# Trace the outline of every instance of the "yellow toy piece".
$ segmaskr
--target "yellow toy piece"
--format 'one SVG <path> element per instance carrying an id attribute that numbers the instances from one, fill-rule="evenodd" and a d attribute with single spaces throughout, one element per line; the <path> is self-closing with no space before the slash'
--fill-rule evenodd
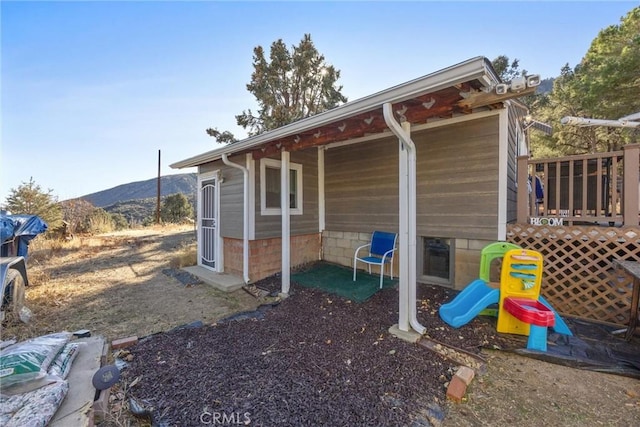
<path id="1" fill-rule="evenodd" d="M 503 258 L 503 262 L 501 272 L 499 304 L 497 326 L 497 332 L 524 335 L 528 336 L 530 332 L 530 325 L 519 320 L 504 309 L 503 303 L 505 298 L 512 297 L 530 299 L 534 301 L 538 300 L 541 288 L 543 268 L 543 257 L 541 253 L 536 251 L 523 249 L 514 249 L 506 252 Z"/>

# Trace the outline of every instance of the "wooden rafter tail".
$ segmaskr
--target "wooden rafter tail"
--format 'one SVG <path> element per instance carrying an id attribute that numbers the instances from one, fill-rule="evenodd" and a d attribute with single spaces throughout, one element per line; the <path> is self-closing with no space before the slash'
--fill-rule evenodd
<path id="1" fill-rule="evenodd" d="M 480 91 L 469 94 L 466 98 L 464 98 L 457 103 L 462 109 L 471 109 L 499 104 L 507 100 L 516 98 L 535 93 L 536 87 L 530 87 L 516 93 L 508 91 L 505 94 L 499 95 L 493 92 L 486 92 Z"/>

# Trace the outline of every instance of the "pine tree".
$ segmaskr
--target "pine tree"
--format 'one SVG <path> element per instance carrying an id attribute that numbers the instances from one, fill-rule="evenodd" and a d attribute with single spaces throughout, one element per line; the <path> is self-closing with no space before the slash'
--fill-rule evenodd
<path id="1" fill-rule="evenodd" d="M 257 115 L 249 109 L 236 116 L 237 124 L 248 131 L 249 136 L 257 135 L 333 108 L 348 100 L 341 92 L 342 87 L 336 84 L 341 72 L 326 62 L 325 57 L 319 53 L 314 45 L 310 34 L 305 34 L 299 44 L 290 51 L 281 38 L 271 44 L 268 61 L 262 46 L 254 47 L 253 63 L 254 71 L 251 77 L 251 82 L 247 84 L 247 90 L 255 96 L 258 103 Z M 237 141 L 235 137 L 230 131 L 220 131 L 216 128 L 211 128 L 206 131 L 219 142 L 228 143 Z"/>
<path id="2" fill-rule="evenodd" d="M 532 136 L 534 151 L 537 157 L 590 153 L 618 150 L 624 145 L 638 140 L 639 131 L 627 128 L 595 127 L 578 127 L 561 125 L 560 120 L 566 116 L 571 116 L 612 120 L 640 111 L 640 7 L 636 7 L 623 17 L 619 25 L 612 25 L 600 31 L 580 63 L 572 69 L 567 63 L 561 71 L 561 75 L 554 82 L 553 90 L 536 106 L 535 115 L 541 120 L 553 125 L 554 132 L 552 137 L 545 137 L 538 134 Z"/>
<path id="3" fill-rule="evenodd" d="M 31 177 L 29 182 L 24 182 L 16 188 L 10 190 L 10 193 L 7 197 L 3 208 L 14 214 L 36 215 L 46 222 L 50 230 L 59 227 L 62 223 L 62 209 L 51 189 L 44 191 Z"/>

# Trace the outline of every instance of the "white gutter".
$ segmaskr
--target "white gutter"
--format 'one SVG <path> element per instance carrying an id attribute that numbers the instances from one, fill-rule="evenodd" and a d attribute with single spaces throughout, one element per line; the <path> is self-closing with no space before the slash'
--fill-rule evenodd
<path id="1" fill-rule="evenodd" d="M 386 123 L 401 143 L 400 164 L 401 171 L 400 182 L 404 181 L 402 169 L 404 162 L 406 166 L 407 184 L 405 188 L 400 187 L 401 200 L 405 199 L 407 203 L 400 203 L 399 210 L 399 230 L 406 230 L 406 235 L 400 232 L 400 247 L 405 247 L 406 261 L 401 264 L 405 266 L 405 271 L 400 270 L 400 296 L 399 309 L 401 313 L 406 313 L 410 326 L 422 336 L 427 329 L 417 321 L 416 295 L 416 172 L 416 151 L 415 146 L 409 134 L 411 124 L 407 123 L 406 130 L 394 119 L 391 103 L 387 102 L 383 104 L 383 113 Z M 399 319 L 399 329 L 403 328 L 404 319 Z M 402 161 L 404 156 L 402 149 L 406 152 L 406 161 Z M 405 294 L 406 298 L 401 297 Z M 400 256 L 402 262 L 402 253 Z"/>
<path id="2" fill-rule="evenodd" d="M 249 211 L 250 207 L 249 202 L 249 170 L 241 165 L 229 161 L 226 153 L 223 153 L 221 158 L 224 164 L 231 167 L 241 170 L 243 173 L 244 194 L 243 201 L 243 257 L 243 279 L 246 285 L 250 283 L 249 274 Z"/>
<path id="3" fill-rule="evenodd" d="M 342 119 L 377 109 L 384 103 L 397 103 L 426 93 L 433 92 L 475 79 L 480 79 L 487 84 L 491 84 L 492 79 L 496 84 L 500 81 L 486 58 L 482 57 L 477 57 L 438 71 L 351 102 L 265 133 L 251 137 L 241 141 L 171 164 L 170 167 L 176 169 L 191 167 L 218 160 L 222 153 L 230 154 L 253 148 L 274 140 L 294 135 L 335 122 Z"/>

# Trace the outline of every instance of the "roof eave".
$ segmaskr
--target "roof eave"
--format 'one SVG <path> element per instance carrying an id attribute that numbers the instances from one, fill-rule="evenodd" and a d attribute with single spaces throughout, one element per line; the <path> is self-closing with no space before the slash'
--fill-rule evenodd
<path id="1" fill-rule="evenodd" d="M 250 149 L 265 143 L 313 129 L 339 120 L 375 109 L 388 102 L 395 103 L 410 99 L 420 94 L 425 94 L 466 82 L 476 79 L 483 79 L 485 84 L 494 84 L 500 81 L 486 57 L 477 57 L 379 92 L 342 105 L 333 109 L 298 121 L 268 132 L 213 150 L 171 164 L 170 168 L 179 169 L 197 166 L 220 159 L 223 153 L 229 155 Z"/>

